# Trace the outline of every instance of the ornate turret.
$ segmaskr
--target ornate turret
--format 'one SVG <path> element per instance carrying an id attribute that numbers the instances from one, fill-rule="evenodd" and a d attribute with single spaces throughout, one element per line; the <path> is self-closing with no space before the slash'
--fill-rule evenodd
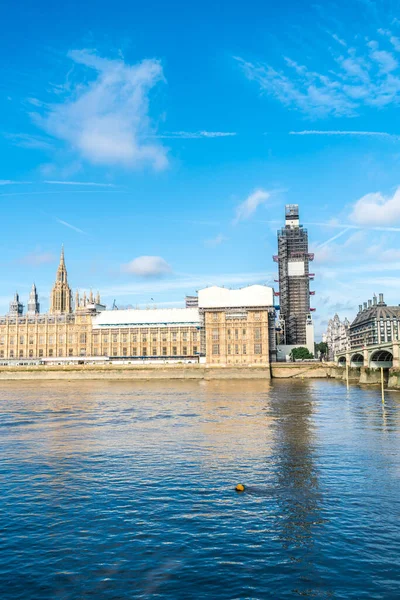
<path id="1" fill-rule="evenodd" d="M 32 316 L 40 313 L 40 306 L 38 298 L 38 296 L 35 284 L 33 284 L 31 290 L 29 297 L 27 308 L 27 314 L 28 316 Z"/>
<path id="2" fill-rule="evenodd" d="M 50 303 L 50 313 L 55 314 L 59 314 L 70 313 L 72 310 L 72 293 L 67 280 L 67 272 L 64 257 L 64 248 L 62 247 L 59 266 L 57 270 L 56 281 L 51 292 Z"/>
<path id="3" fill-rule="evenodd" d="M 10 302 L 9 309 L 9 315 L 12 316 L 18 316 L 23 314 L 23 305 L 19 300 L 19 296 L 18 292 L 15 292 L 14 299 Z"/>

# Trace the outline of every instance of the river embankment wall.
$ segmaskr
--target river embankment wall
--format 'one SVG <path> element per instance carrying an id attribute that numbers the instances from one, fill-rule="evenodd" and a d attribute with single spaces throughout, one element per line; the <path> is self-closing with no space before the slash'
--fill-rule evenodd
<path id="1" fill-rule="evenodd" d="M 61 380 L 65 381 L 72 380 L 177 380 L 181 379 L 188 380 L 230 380 L 245 379 L 249 380 L 260 379 L 271 379 L 271 373 L 269 367 L 209 367 L 202 365 L 148 365 L 144 366 L 130 365 L 114 365 L 102 365 L 30 366 L 4 367 L 0 368 L 0 380 L 37 380 L 50 381 Z"/>
<path id="2" fill-rule="evenodd" d="M 257 366 L 245 367 L 232 367 L 196 365 L 118 365 L 114 364 L 102 365 L 91 365 L 17 366 L 13 367 L 9 366 L 0 367 L 0 381 L 27 381 L 112 380 L 242 380 L 296 379 L 327 379 L 346 380 L 346 370 L 332 362 L 305 363 L 296 361 L 295 363 L 272 363 L 270 367 Z M 379 369 L 359 368 L 349 368 L 349 381 L 356 384 L 377 385 L 381 382 Z M 385 384 L 391 389 L 400 389 L 400 371 L 394 369 L 384 370 Z"/>
<path id="3" fill-rule="evenodd" d="M 272 378 L 290 378 L 301 379 L 330 378 L 343 381 L 346 381 L 346 369 L 338 366 L 334 362 L 320 363 L 305 363 L 297 362 L 295 363 L 273 363 L 271 366 L 271 374 Z M 380 369 L 375 369 L 364 367 L 355 368 L 351 367 L 348 371 L 349 382 L 362 385 L 381 385 L 381 374 Z M 385 387 L 395 390 L 400 388 L 400 370 L 391 368 L 392 369 L 384 369 L 384 379 Z"/>

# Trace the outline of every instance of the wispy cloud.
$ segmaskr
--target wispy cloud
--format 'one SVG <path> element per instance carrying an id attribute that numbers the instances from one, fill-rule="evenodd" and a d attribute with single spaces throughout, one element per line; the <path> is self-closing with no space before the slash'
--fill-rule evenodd
<path id="1" fill-rule="evenodd" d="M 153 59 L 146 59 L 134 65 L 127 64 L 122 60 L 110 60 L 102 58 L 95 53 L 87 50 L 70 51 L 68 56 L 75 63 L 84 67 L 89 75 L 96 74 L 95 80 L 74 82 L 70 81 L 68 87 L 61 90 L 59 103 L 49 105 L 32 115 L 34 122 L 51 136 L 63 141 L 69 150 L 76 152 L 81 157 L 95 164 L 112 165 L 116 164 L 130 167 L 149 165 L 155 169 L 163 169 L 168 165 L 166 149 L 160 144 L 147 139 L 153 134 L 149 113 L 149 93 L 159 81 L 163 81 L 163 71 L 160 61 Z"/>
<path id="2" fill-rule="evenodd" d="M 290 131 L 288 135 L 307 136 L 358 136 L 375 137 L 379 137 L 388 138 L 396 141 L 400 140 L 400 135 L 386 132 L 368 131 L 353 131 L 331 130 L 303 130 L 301 131 Z"/>
<path id="3" fill-rule="evenodd" d="M 53 181 L 47 180 L 42 183 L 53 185 L 57 185 L 78 186 L 82 186 L 103 187 L 117 187 L 113 184 L 107 183 L 87 182 L 65 181 Z"/>
<path id="4" fill-rule="evenodd" d="M 56 217 L 55 219 L 58 223 L 63 225 L 81 234 L 86 235 L 87 235 L 87 233 L 81 229 L 67 222 Z"/>
<path id="5" fill-rule="evenodd" d="M 326 222 L 309 222 L 303 223 L 308 226 L 311 225 L 315 226 L 331 228 L 339 228 L 348 230 L 348 229 L 372 231 L 400 232 L 400 227 L 386 226 L 357 225 L 347 223 L 335 222 L 328 221 Z"/>
<path id="6" fill-rule="evenodd" d="M 274 97 L 288 107 L 292 107 L 315 117 L 338 116 L 354 116 L 362 106 L 379 107 L 400 103 L 400 66 L 395 53 L 396 38 L 389 32 L 382 40 L 386 47 L 382 48 L 376 40 L 371 40 L 361 43 L 357 40 L 358 46 L 338 38 L 336 39 L 341 47 L 339 52 L 328 48 L 324 57 L 326 68 L 323 72 L 315 71 L 312 65 L 300 64 L 288 57 L 283 57 L 283 62 L 277 67 L 265 62 L 254 63 L 239 57 L 234 57 L 238 62 L 243 72 L 248 79 L 256 82 L 264 93 Z M 321 62 L 321 52 L 315 57 L 315 62 Z M 313 57 L 308 59 L 312 63 Z"/>
<path id="7" fill-rule="evenodd" d="M 101 194 L 99 193 L 108 194 L 112 193 L 125 194 L 129 193 L 125 190 L 88 190 L 81 190 L 45 191 L 37 191 L 17 192 L 13 192 L 1 193 L 0 197 L 25 196 L 39 195 L 44 196 L 42 195 L 75 194 Z"/>
<path id="8" fill-rule="evenodd" d="M 32 149 L 45 150 L 47 151 L 53 148 L 52 140 L 41 136 L 37 136 L 21 133 L 8 133 L 3 136 L 10 141 L 13 145 L 25 148 Z"/>
<path id="9" fill-rule="evenodd" d="M 235 132 L 230 132 L 208 131 L 189 132 L 185 131 L 180 131 L 176 132 L 168 132 L 153 136 L 158 138 L 175 139 L 194 139 L 211 138 L 215 138 L 232 137 L 238 134 Z"/>
<path id="10" fill-rule="evenodd" d="M 222 244 L 223 242 L 228 240 L 228 238 L 224 235 L 220 233 L 216 237 L 211 239 L 205 240 L 204 245 L 207 247 L 213 248 L 218 246 Z"/>
<path id="11" fill-rule="evenodd" d="M 125 296 L 131 296 L 143 294 L 152 294 L 162 292 L 170 292 L 174 290 L 184 290 L 188 292 L 212 285 L 231 285 L 229 286 L 244 285 L 254 283 L 264 283 L 272 280 L 274 274 L 268 273 L 264 272 L 235 273 L 207 275 L 199 274 L 194 274 L 173 278 L 168 277 L 164 280 L 158 281 L 149 280 L 148 282 L 137 282 L 113 286 L 108 288 L 103 288 L 102 293 L 102 297 L 115 297 L 119 294 Z"/>
<path id="12" fill-rule="evenodd" d="M 17 262 L 21 264 L 24 264 L 32 266 L 40 266 L 44 264 L 52 263 L 56 260 L 56 256 L 49 252 L 32 252 L 20 258 Z"/>
<path id="13" fill-rule="evenodd" d="M 324 247 L 330 244 L 334 241 L 346 234 L 350 229 L 351 228 L 346 228 L 322 243 L 317 246 L 317 250 L 319 250 Z"/>
<path id="14" fill-rule="evenodd" d="M 265 190 L 261 189 L 257 189 L 249 195 L 236 209 L 236 215 L 234 219 L 233 223 L 236 224 L 241 221 L 250 218 L 255 212 L 259 206 L 266 203 L 270 197 L 271 193 Z"/>
<path id="15" fill-rule="evenodd" d="M 0 186 L 3 185 L 14 185 L 29 184 L 33 182 L 26 181 L 8 180 L 0 180 Z"/>
<path id="16" fill-rule="evenodd" d="M 165 259 L 159 256 L 140 256 L 126 264 L 122 265 L 121 269 L 123 272 L 133 274 L 140 277 L 160 277 L 172 272 L 172 269 Z"/>

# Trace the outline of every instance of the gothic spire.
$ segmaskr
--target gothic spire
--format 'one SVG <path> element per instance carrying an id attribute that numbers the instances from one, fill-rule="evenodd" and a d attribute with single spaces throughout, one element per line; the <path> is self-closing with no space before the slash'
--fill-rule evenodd
<path id="1" fill-rule="evenodd" d="M 32 316 L 40 313 L 40 306 L 37 292 L 36 288 L 35 283 L 33 283 L 29 297 L 27 309 L 27 314 L 28 316 Z"/>
<path id="2" fill-rule="evenodd" d="M 63 267 L 65 268 L 64 250 L 64 246 L 62 243 L 60 258 L 59 268 Z"/>
<path id="3" fill-rule="evenodd" d="M 56 281 L 53 287 L 50 300 L 50 312 L 55 314 L 70 313 L 72 310 L 72 293 L 68 284 L 64 253 L 64 246 L 62 245 L 59 265 L 57 270 Z"/>

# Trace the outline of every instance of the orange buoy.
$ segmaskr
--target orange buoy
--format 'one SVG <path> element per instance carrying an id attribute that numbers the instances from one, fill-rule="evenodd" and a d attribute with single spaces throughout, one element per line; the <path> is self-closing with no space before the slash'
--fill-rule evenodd
<path id="1" fill-rule="evenodd" d="M 243 492 L 245 490 L 245 486 L 242 484 L 238 484 L 237 486 L 236 484 L 235 490 L 238 492 Z"/>

